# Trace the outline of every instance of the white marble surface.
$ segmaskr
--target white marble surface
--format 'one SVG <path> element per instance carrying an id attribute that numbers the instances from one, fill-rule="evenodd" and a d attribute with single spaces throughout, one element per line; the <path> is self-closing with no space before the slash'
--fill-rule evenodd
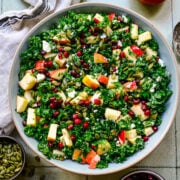
<path id="1" fill-rule="evenodd" d="M 29 179 L 38 180 L 68 180 L 119 180 L 122 175 L 133 169 L 141 169 L 143 168 L 155 171 L 162 175 L 167 180 L 180 180 L 180 120 L 180 108 L 178 108 L 176 118 L 170 130 L 160 145 L 150 155 L 140 162 L 131 168 L 124 171 L 119 172 L 112 174 L 104 176 L 86 176 L 69 173 L 59 169 L 49 164 L 41 159 L 39 160 L 36 156 L 23 142 L 27 155 L 27 160 L 26 169 L 18 179 L 19 180 L 31 180 Z M 160 5 L 154 6 L 147 6 L 142 4 L 137 0 L 98 0 L 98 2 L 102 2 L 111 3 L 131 9 L 137 12 L 145 17 L 151 21 L 162 33 L 170 44 L 172 46 L 172 36 L 173 28 L 176 23 L 180 21 L 180 0 L 167 0 Z M 20 10 L 27 7 L 22 1 L 18 0 L 0 0 L 0 13 L 10 10 Z M 22 141 L 15 130 L 11 135 Z M 89 2 L 97 2 L 97 0 L 86 0 Z M 177 58 L 178 64 L 180 64 L 180 60 Z"/>

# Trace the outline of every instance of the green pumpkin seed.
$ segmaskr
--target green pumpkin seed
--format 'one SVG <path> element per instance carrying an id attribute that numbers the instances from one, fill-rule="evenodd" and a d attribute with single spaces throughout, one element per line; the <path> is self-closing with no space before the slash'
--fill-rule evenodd
<path id="1" fill-rule="evenodd" d="M 16 174 L 20 171 L 23 163 L 22 160 L 22 153 L 21 149 L 18 144 L 6 142 L 4 141 L 2 142 L 0 142 L 0 162 L 2 162 L 0 166 L 0 180 L 3 179 L 8 179 L 15 175 Z"/>

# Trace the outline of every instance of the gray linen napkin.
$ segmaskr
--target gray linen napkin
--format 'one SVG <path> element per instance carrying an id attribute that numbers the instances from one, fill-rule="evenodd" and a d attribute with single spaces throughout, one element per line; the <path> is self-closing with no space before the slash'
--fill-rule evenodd
<path id="1" fill-rule="evenodd" d="M 10 134 L 14 127 L 9 107 L 8 94 L 8 82 L 10 69 L 15 51 L 19 43 L 23 37 L 35 24 L 48 15 L 60 9 L 67 7 L 72 3 L 78 3 L 78 0 L 23 0 L 31 6 L 29 8 L 21 11 L 11 11 L 0 15 L 0 134 L 6 134 L 6 135 Z"/>

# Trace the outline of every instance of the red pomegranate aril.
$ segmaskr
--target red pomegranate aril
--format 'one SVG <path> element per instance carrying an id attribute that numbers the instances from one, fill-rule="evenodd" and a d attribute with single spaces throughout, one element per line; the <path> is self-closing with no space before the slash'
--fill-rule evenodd
<path id="1" fill-rule="evenodd" d="M 25 127 L 27 123 L 24 119 L 22 122 L 23 127 L 24 125 Z"/>
<path id="2" fill-rule="evenodd" d="M 80 62 L 82 65 L 86 62 L 84 60 L 80 60 Z"/>
<path id="3" fill-rule="evenodd" d="M 77 56 L 82 56 L 82 51 L 79 51 L 75 54 L 77 54 Z"/>
<path id="4" fill-rule="evenodd" d="M 112 71 L 115 72 L 116 72 L 117 68 L 116 67 L 112 67 Z"/>
<path id="5" fill-rule="evenodd" d="M 129 97 L 126 95 L 123 97 L 124 101 L 128 102 L 129 101 Z"/>
<path id="6" fill-rule="evenodd" d="M 54 93 L 57 93 L 58 91 L 57 87 L 56 89 L 55 87 L 53 90 Z"/>
<path id="7" fill-rule="evenodd" d="M 38 108 L 39 107 L 41 106 L 41 102 L 39 101 L 36 103 Z"/>
<path id="8" fill-rule="evenodd" d="M 125 58 L 125 54 L 122 50 L 119 55 L 121 58 Z"/>
<path id="9" fill-rule="evenodd" d="M 73 133 L 71 136 L 71 140 L 74 141 L 76 140 L 76 137 Z"/>
<path id="10" fill-rule="evenodd" d="M 85 62 L 84 64 L 83 62 L 83 66 L 85 69 L 89 69 L 90 65 L 89 64 Z"/>
<path id="11" fill-rule="evenodd" d="M 72 130 L 74 126 L 72 125 L 74 124 L 69 124 L 67 128 L 68 130 Z"/>
<path id="12" fill-rule="evenodd" d="M 73 120 L 74 119 L 79 118 L 79 114 L 76 113 L 72 115 Z"/>
<path id="13" fill-rule="evenodd" d="M 53 147 L 53 142 L 51 141 L 49 141 L 48 144 L 49 147 Z"/>
<path id="14" fill-rule="evenodd" d="M 63 58 L 62 53 L 58 53 L 58 58 L 61 59 Z"/>
<path id="15" fill-rule="evenodd" d="M 143 135 L 143 140 L 146 141 L 150 140 L 149 139 L 149 137 L 145 135 L 144 137 Z"/>
<path id="16" fill-rule="evenodd" d="M 79 73 L 74 70 L 73 70 L 70 72 L 73 77 L 78 78 L 80 76 Z"/>
<path id="17" fill-rule="evenodd" d="M 65 58 L 68 58 L 69 56 L 69 52 L 67 51 L 66 50 L 63 54 Z"/>
<path id="18" fill-rule="evenodd" d="M 76 118 L 75 120 L 74 118 L 74 123 L 77 125 L 81 124 L 82 120 L 80 118 Z"/>
<path id="19" fill-rule="evenodd" d="M 122 17 L 120 16 L 118 16 L 117 19 L 118 21 L 122 21 Z"/>
<path id="20" fill-rule="evenodd" d="M 158 131 L 158 126 L 156 125 L 155 124 L 152 128 L 154 132 Z"/>
<path id="21" fill-rule="evenodd" d="M 140 99 L 133 99 L 133 104 L 136 105 L 140 103 Z"/>
<path id="22" fill-rule="evenodd" d="M 86 129 L 88 128 L 89 124 L 87 121 L 83 123 L 83 128 Z"/>
<path id="23" fill-rule="evenodd" d="M 145 103 L 141 105 L 142 110 L 144 111 L 148 109 L 147 105 Z"/>
<path id="24" fill-rule="evenodd" d="M 46 122 L 43 126 L 44 128 L 48 127 L 48 124 Z"/>
<path id="25" fill-rule="evenodd" d="M 53 114 L 54 117 L 56 117 L 61 113 L 58 111 L 54 111 Z"/>
<path id="26" fill-rule="evenodd" d="M 131 117 L 134 116 L 134 112 L 131 110 L 129 110 L 128 113 Z"/>
<path id="27" fill-rule="evenodd" d="M 144 112 L 144 113 L 146 116 L 150 116 L 151 112 L 149 109 L 146 109 Z"/>
<path id="28" fill-rule="evenodd" d="M 94 99 L 94 104 L 96 105 L 100 105 L 101 104 L 101 100 L 98 98 L 96 99 Z"/>
<path id="29" fill-rule="evenodd" d="M 50 103 L 50 105 L 49 105 L 51 109 L 54 109 L 55 108 L 55 104 L 54 103 Z"/>
<path id="30" fill-rule="evenodd" d="M 64 144 L 61 142 L 58 143 L 58 148 L 61 149 L 64 147 Z"/>
<path id="31" fill-rule="evenodd" d="M 84 100 L 84 105 L 87 106 L 91 103 L 90 102 L 87 98 L 87 100 Z"/>
<path id="32" fill-rule="evenodd" d="M 78 104 L 81 106 L 84 106 L 84 101 L 82 100 L 80 100 Z"/>
<path id="33" fill-rule="evenodd" d="M 63 52 L 64 50 L 63 46 L 62 48 L 61 46 L 59 49 L 60 52 Z"/>

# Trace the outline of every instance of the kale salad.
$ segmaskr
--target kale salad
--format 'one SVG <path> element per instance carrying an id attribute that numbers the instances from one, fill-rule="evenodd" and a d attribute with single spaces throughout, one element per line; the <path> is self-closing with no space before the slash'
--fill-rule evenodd
<path id="1" fill-rule="evenodd" d="M 76 13 L 70 10 L 66 15 L 59 19 L 58 23 L 53 25 L 49 30 L 43 31 L 36 35 L 30 37 L 27 49 L 21 53 L 21 57 L 19 76 L 19 90 L 18 90 L 16 111 L 21 115 L 24 128 L 24 132 L 28 137 L 32 137 L 38 141 L 38 148 L 47 158 L 52 159 L 64 160 L 69 159 L 78 163 L 87 164 L 89 168 L 107 168 L 109 163 L 122 163 L 130 156 L 144 148 L 151 135 L 155 133 L 162 121 L 161 117 L 166 108 L 165 104 L 173 92 L 168 87 L 171 77 L 165 66 L 163 61 L 160 57 L 158 44 L 150 31 L 143 29 L 131 19 L 128 15 L 111 13 Z"/>

